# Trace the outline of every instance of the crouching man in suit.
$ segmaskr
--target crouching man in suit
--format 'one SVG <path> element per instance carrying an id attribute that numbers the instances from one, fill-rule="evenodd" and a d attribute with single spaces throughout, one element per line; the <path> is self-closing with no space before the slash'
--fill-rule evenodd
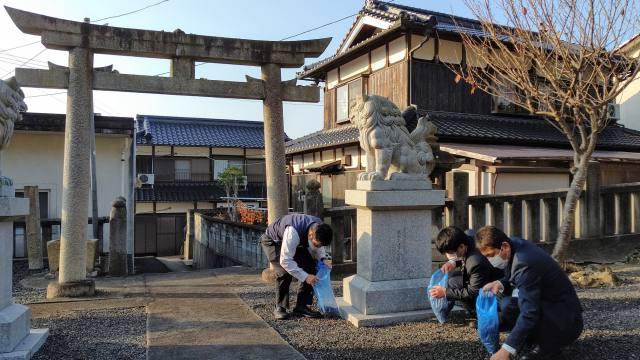
<path id="1" fill-rule="evenodd" d="M 500 280 L 492 282 L 484 286 L 484 290 L 503 295 L 500 301 L 500 330 L 511 332 L 500 350 L 492 356 L 491 360 L 509 359 L 511 355 L 518 355 L 521 360 L 544 359 L 549 360 L 562 358 L 561 348 L 574 342 L 580 335 L 583 329 L 582 308 L 574 288 L 565 273 L 554 259 L 532 242 L 520 239 L 511 239 L 494 226 L 485 226 L 476 233 L 476 246 L 495 268 L 504 269 L 504 277 Z"/>
<path id="2" fill-rule="evenodd" d="M 449 273 L 447 288 L 436 286 L 430 290 L 430 295 L 435 298 L 446 297 L 449 302 L 449 312 L 456 301 L 460 302 L 469 313 L 474 316 L 476 299 L 480 290 L 489 282 L 502 278 L 502 271 L 494 268 L 490 263 L 476 248 L 474 239 L 457 227 L 450 226 L 441 230 L 438 235 L 435 244 L 438 251 L 447 257 L 448 261 L 442 266 L 441 271 Z"/>
<path id="3" fill-rule="evenodd" d="M 294 276 L 300 283 L 298 290 L 296 306 L 293 311 L 294 314 L 306 317 L 321 317 L 320 313 L 312 310 L 307 306 L 313 303 L 313 286 L 318 281 L 316 277 L 316 260 L 321 260 L 331 269 L 331 263 L 326 258 L 324 247 L 330 245 L 333 235 L 331 227 L 318 218 L 313 216 L 301 214 L 290 214 L 281 217 L 267 227 L 265 234 L 261 237 L 261 245 L 276 274 L 276 303 L 274 315 L 277 320 L 283 320 L 289 317 L 287 311 L 289 304 L 289 288 Z"/>

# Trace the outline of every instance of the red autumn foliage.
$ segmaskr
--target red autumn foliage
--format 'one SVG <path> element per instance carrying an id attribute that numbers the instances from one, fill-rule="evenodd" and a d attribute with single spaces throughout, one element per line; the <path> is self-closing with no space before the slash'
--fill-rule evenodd
<path id="1" fill-rule="evenodd" d="M 238 200 L 235 204 L 239 218 L 239 222 L 247 224 L 264 224 L 264 216 L 261 211 L 248 208 L 243 202 Z"/>

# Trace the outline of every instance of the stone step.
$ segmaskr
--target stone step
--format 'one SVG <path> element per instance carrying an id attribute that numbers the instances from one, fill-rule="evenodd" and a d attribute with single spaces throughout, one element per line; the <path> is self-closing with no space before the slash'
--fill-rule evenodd
<path id="1" fill-rule="evenodd" d="M 28 360 L 40 349 L 45 342 L 49 334 L 49 329 L 32 329 L 29 334 L 22 340 L 12 352 L 4 353 L 0 353 L 0 360 Z"/>
<path id="2" fill-rule="evenodd" d="M 0 311 L 0 353 L 13 351 L 23 338 L 27 336 L 29 332 L 31 315 L 29 308 L 20 304 L 11 304 Z"/>

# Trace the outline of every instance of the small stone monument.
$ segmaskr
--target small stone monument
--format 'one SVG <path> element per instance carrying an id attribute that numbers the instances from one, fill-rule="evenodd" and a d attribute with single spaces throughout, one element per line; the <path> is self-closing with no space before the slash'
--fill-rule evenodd
<path id="1" fill-rule="evenodd" d="M 360 99 L 351 110 L 356 115 L 351 119 L 359 128 L 361 146 L 367 154 L 367 170 L 359 175 L 356 190 L 347 190 L 345 194 L 346 204 L 357 207 L 357 274 L 343 280 L 344 297 L 337 300 L 342 316 L 356 326 L 377 326 L 425 319 L 433 316 L 425 292 L 431 271 L 431 209 L 444 205 L 444 190 L 433 190 L 428 176 L 436 165 L 428 140 L 434 131 L 434 126 L 426 117 L 420 118 L 414 131 L 409 133 L 399 109 L 390 101 L 383 97 L 372 95 Z"/>
<path id="2" fill-rule="evenodd" d="M 0 359 L 29 359 L 42 346 L 48 335 L 48 329 L 30 329 L 31 323 L 31 313 L 29 308 L 23 305 L 13 303 L 12 294 L 13 220 L 29 214 L 29 200 L 24 198 L 16 198 L 12 180 L 7 177 L 0 175 Z M 15 79 L 11 78 L 7 81 L 0 81 L 0 154 L 8 145 L 13 133 L 14 123 L 21 120 L 21 112 L 26 110 L 26 105 L 23 100 L 24 96 Z"/>
<path id="3" fill-rule="evenodd" d="M 29 270 L 40 270 L 44 268 L 43 255 L 43 245 L 40 214 L 39 191 L 38 186 L 25 186 L 24 189 L 25 198 L 28 198 L 30 203 L 30 212 L 26 219 L 26 235 Z"/>
<path id="4" fill-rule="evenodd" d="M 127 223 L 126 200 L 122 197 L 117 197 L 113 202 L 110 217 L 110 231 L 109 254 L 109 274 L 112 276 L 125 276 L 128 274 L 127 259 L 127 249 L 126 245 L 127 233 Z"/>
<path id="5" fill-rule="evenodd" d="M 324 210 L 324 205 L 322 199 L 322 195 L 320 191 L 321 184 L 315 179 L 311 179 L 306 183 L 306 187 L 307 191 L 305 195 L 304 210 L 304 214 L 315 216 L 321 218 Z"/>

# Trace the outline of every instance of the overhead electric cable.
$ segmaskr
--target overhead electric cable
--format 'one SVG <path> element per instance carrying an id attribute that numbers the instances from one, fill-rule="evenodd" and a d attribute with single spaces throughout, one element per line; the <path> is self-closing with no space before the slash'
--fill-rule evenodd
<path id="1" fill-rule="evenodd" d="M 161 4 L 170 1 L 168 0 L 163 0 L 158 2 L 144 7 L 139 9 L 128 12 L 121 14 L 107 17 L 90 21 L 93 23 L 103 21 L 109 19 L 117 18 L 139 12 L 147 9 Z"/>

